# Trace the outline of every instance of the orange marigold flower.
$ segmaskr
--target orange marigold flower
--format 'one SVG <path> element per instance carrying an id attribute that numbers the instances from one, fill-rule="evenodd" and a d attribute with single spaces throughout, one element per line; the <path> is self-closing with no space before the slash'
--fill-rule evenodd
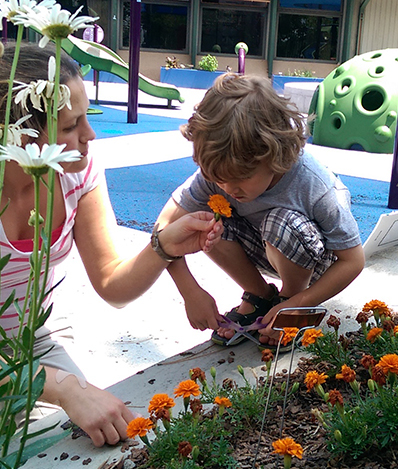
<path id="1" fill-rule="evenodd" d="M 295 338 L 299 330 L 298 328 L 294 327 L 285 327 L 287 328 L 283 328 L 284 332 L 283 338 L 281 343 L 285 346 Z M 282 335 L 282 331 L 280 334 Z"/>
<path id="2" fill-rule="evenodd" d="M 261 361 L 266 362 L 266 363 L 272 361 L 274 357 L 274 356 L 271 350 L 269 349 L 265 349 L 261 351 L 262 356 Z"/>
<path id="3" fill-rule="evenodd" d="M 280 439 L 272 443 L 272 445 L 274 448 L 274 453 L 282 455 L 286 455 L 298 457 L 300 459 L 302 459 L 303 449 L 301 445 L 297 443 L 291 438 L 287 437 L 288 438 Z"/>
<path id="4" fill-rule="evenodd" d="M 386 385 L 386 376 L 382 368 L 379 364 L 377 364 L 373 367 L 372 372 L 372 378 L 378 385 L 383 386 L 385 383 Z"/>
<path id="5" fill-rule="evenodd" d="M 321 330 L 314 329 L 312 328 L 313 329 L 308 329 L 304 332 L 302 340 L 302 345 L 305 347 L 316 342 L 316 339 L 323 336 L 323 334 Z"/>
<path id="6" fill-rule="evenodd" d="M 364 355 L 360 361 L 360 362 L 364 368 L 368 370 L 376 365 L 376 361 L 374 357 L 370 355 Z"/>
<path id="7" fill-rule="evenodd" d="M 305 383 L 307 386 L 307 392 L 310 392 L 316 385 L 320 385 L 326 382 L 326 379 L 329 377 L 323 373 L 320 374 L 316 371 L 308 371 L 305 378 Z"/>
<path id="8" fill-rule="evenodd" d="M 364 305 L 363 310 L 365 312 L 370 312 L 368 311 L 376 312 L 380 315 L 391 312 L 390 311 L 390 309 L 387 305 L 387 304 L 381 301 L 377 300 L 372 300 Z"/>
<path id="9" fill-rule="evenodd" d="M 366 338 L 369 342 L 374 343 L 377 338 L 382 334 L 383 330 L 382 328 L 374 327 L 368 333 Z"/>
<path id="10" fill-rule="evenodd" d="M 155 394 L 151 400 L 150 401 L 149 405 L 148 410 L 151 414 L 153 412 L 155 413 L 159 411 L 159 410 L 163 408 L 168 409 L 175 406 L 175 403 L 173 399 L 166 394 Z"/>
<path id="11" fill-rule="evenodd" d="M 138 436 L 142 437 L 146 436 L 147 432 L 153 427 L 153 423 L 149 418 L 139 417 L 138 417 L 129 422 L 129 423 L 127 427 L 127 436 L 132 439 Z"/>
<path id="12" fill-rule="evenodd" d="M 227 217 L 231 217 L 232 213 L 232 211 L 229 203 L 225 198 L 225 197 L 220 194 L 215 194 L 210 196 L 209 200 L 208 205 L 213 211 L 217 216 L 217 213 L 220 217 L 222 215 Z"/>
<path id="13" fill-rule="evenodd" d="M 341 379 L 348 383 L 355 381 L 356 375 L 355 371 L 346 365 L 342 365 L 341 373 L 337 374 L 336 375 L 336 379 Z"/>
<path id="14" fill-rule="evenodd" d="M 191 380 L 184 380 L 186 381 L 182 381 L 174 391 L 174 393 L 176 397 L 180 397 L 187 398 L 191 396 L 199 396 L 200 394 L 200 390 L 199 386 L 195 381 Z"/>
<path id="15" fill-rule="evenodd" d="M 385 374 L 388 375 L 388 373 L 398 374 L 398 355 L 396 354 L 387 354 L 380 358 L 378 365 L 382 368 L 382 369 Z"/>
<path id="16" fill-rule="evenodd" d="M 178 445 L 178 453 L 184 457 L 187 458 L 192 451 L 192 445 L 187 441 L 180 441 Z"/>
<path id="17" fill-rule="evenodd" d="M 231 401 L 227 398 L 225 397 L 221 397 L 217 396 L 216 398 L 215 396 L 214 403 L 217 405 L 221 407 L 227 408 L 232 406 L 232 405 Z"/>
<path id="18" fill-rule="evenodd" d="M 343 406 L 343 397 L 339 390 L 333 389 L 335 390 L 330 390 L 328 394 L 329 396 L 328 400 L 332 406 L 335 406 L 337 403 Z"/>
<path id="19" fill-rule="evenodd" d="M 395 334 L 398 334 L 398 326 L 395 326 L 393 330 L 394 335 Z"/>

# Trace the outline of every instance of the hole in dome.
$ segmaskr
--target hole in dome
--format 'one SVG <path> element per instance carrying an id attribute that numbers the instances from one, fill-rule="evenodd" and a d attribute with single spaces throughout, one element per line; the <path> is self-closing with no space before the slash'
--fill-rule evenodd
<path id="1" fill-rule="evenodd" d="M 371 56 L 371 59 L 375 59 L 381 57 L 382 54 L 381 53 L 377 53 Z"/>
<path id="2" fill-rule="evenodd" d="M 333 124 L 334 126 L 337 130 L 341 128 L 342 124 L 342 121 L 340 117 L 335 117 L 333 121 Z"/>
<path id="3" fill-rule="evenodd" d="M 368 111 L 374 111 L 378 109 L 382 106 L 384 101 L 384 97 L 382 93 L 378 90 L 370 90 L 366 92 L 363 94 L 361 102 L 363 108 Z"/>
<path id="4" fill-rule="evenodd" d="M 384 67 L 380 66 L 378 66 L 375 71 L 376 74 L 382 74 L 384 71 Z"/>

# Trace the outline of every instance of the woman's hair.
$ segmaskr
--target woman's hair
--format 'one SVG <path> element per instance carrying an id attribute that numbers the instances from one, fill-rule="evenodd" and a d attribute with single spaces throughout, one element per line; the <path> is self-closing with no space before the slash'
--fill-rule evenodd
<path id="1" fill-rule="evenodd" d="M 227 73 L 217 78 L 213 86 L 206 93 L 202 101 L 196 107 L 193 115 L 186 124 L 180 127 L 183 136 L 194 143 L 194 160 L 200 167 L 205 178 L 214 182 L 224 182 L 251 177 L 260 163 L 265 160 L 271 171 L 280 174 L 288 171 L 296 161 L 305 143 L 305 126 L 302 116 L 290 105 L 288 100 L 276 94 L 269 79 L 255 76 L 244 76 L 233 73 Z"/>
<path id="2" fill-rule="evenodd" d="M 48 79 L 48 62 L 50 57 L 55 55 L 55 48 L 52 44 L 48 44 L 45 49 L 39 48 L 37 43 L 22 43 L 20 50 L 16 73 L 13 86 L 17 86 L 19 82 L 28 84 L 33 81 Z M 0 53 L 0 123 L 4 123 L 5 119 L 5 112 L 8 89 L 8 83 L 15 51 L 15 43 L 10 42 L 5 45 L 3 54 Z M 46 126 L 46 114 L 33 108 L 29 100 L 27 102 L 28 112 L 19 104 L 16 105 L 13 98 L 10 117 L 10 123 L 14 123 L 20 118 L 28 114 L 32 114 L 32 117 L 23 123 L 23 127 L 34 128 L 40 132 L 44 130 Z M 60 84 L 65 84 L 72 79 L 82 76 L 79 65 L 64 52 L 62 50 L 61 57 Z"/>

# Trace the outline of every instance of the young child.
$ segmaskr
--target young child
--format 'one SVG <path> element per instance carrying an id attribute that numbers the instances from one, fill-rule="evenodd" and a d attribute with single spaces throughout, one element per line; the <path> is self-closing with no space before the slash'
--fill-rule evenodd
<path id="1" fill-rule="evenodd" d="M 305 150 L 304 124 L 301 116 L 286 100 L 275 93 L 268 79 L 228 73 L 218 78 L 213 87 L 208 90 L 187 124 L 181 127 L 183 135 L 193 143 L 195 161 L 200 169 L 174 192 L 159 216 L 160 228 L 189 212 L 208 209 L 209 197 L 214 194 L 222 194 L 232 206 L 232 217 L 223 219 L 224 229 L 221 242 L 208 254 L 243 290 L 242 302 L 225 316 L 242 325 L 250 325 L 258 316 L 264 316 L 262 321 L 266 326 L 281 308 L 319 305 L 340 292 L 354 280 L 364 267 L 364 257 L 357 225 L 350 210 L 350 194 L 340 180 Z M 199 286 L 188 269 L 185 260 L 181 259 L 169 266 L 169 271 L 185 301 L 186 311 L 192 327 L 202 329 L 213 328 L 212 341 L 224 346 L 236 331 L 219 327 L 220 316 L 214 299 Z M 278 333 L 265 326 L 260 331 L 260 341 L 268 348 L 277 345 Z M 272 284 L 266 282 L 262 274 L 281 279 L 282 287 L 280 291 Z"/>

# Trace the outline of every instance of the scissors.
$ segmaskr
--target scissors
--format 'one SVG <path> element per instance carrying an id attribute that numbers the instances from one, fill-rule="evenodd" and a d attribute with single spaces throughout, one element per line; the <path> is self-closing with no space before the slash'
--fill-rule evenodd
<path id="1" fill-rule="evenodd" d="M 222 321 L 218 321 L 219 326 L 225 328 L 232 329 L 236 331 L 233 337 L 226 342 L 226 346 L 231 345 L 242 335 L 252 341 L 258 345 L 262 345 L 258 339 L 252 335 L 249 331 L 255 331 L 266 328 L 268 324 L 261 323 L 263 316 L 258 317 L 255 322 L 247 326 L 243 326 L 238 323 L 233 321 L 227 317 L 224 316 Z"/>

